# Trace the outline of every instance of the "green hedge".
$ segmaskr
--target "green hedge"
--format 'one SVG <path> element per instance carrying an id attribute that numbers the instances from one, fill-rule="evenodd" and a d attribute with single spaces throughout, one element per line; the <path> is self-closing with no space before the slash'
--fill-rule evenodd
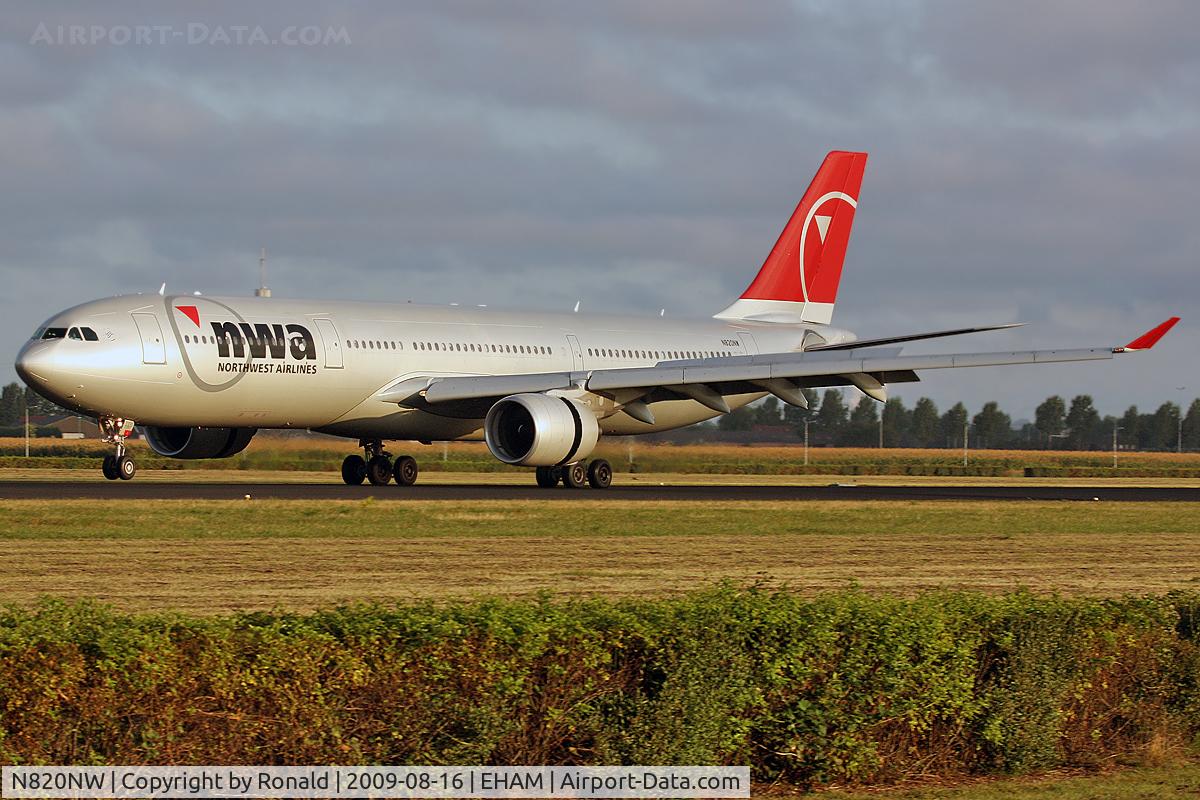
<path id="1" fill-rule="evenodd" d="M 1200 477 L 1200 469 L 1140 467 L 1024 467 L 1024 477 L 1146 477 L 1191 478 Z"/>
<path id="2" fill-rule="evenodd" d="M 61 438 L 62 431 L 53 427 L 45 426 L 47 427 L 31 427 L 31 438 Z M 26 434 L 24 426 L 15 426 L 13 427 L 0 427 L 0 438 L 24 438 Z"/>
<path id="3" fill-rule="evenodd" d="M 445 606 L 350 606 L 307 615 L 254 613 L 224 618 L 124 615 L 97 604 L 53 601 L 0 613 L 0 762 L 14 764 L 262 763 L 583 764 L 751 764 L 756 779 L 802 783 L 887 781 L 910 775 L 1010 772 L 1100 762 L 1163 740 L 1188 741 L 1200 730 L 1200 655 L 1196 643 L 1197 595 L 1099 600 L 937 593 L 910 599 L 843 593 L 806 599 L 791 593 L 727 587 L 670 600 L 490 602 Z"/>

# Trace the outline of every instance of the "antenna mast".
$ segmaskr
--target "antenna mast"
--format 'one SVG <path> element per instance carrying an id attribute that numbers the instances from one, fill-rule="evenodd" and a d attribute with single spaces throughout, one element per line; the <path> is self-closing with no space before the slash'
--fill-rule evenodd
<path id="1" fill-rule="evenodd" d="M 255 292 L 255 297 L 271 297 L 271 291 L 266 282 L 266 250 L 264 246 L 261 250 L 259 262 L 260 268 L 260 286 Z"/>

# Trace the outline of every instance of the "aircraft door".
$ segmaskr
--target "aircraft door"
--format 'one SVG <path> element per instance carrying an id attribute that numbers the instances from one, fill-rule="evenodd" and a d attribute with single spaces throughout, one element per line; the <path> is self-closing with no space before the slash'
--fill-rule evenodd
<path id="1" fill-rule="evenodd" d="M 576 336 L 568 333 L 566 336 L 568 347 L 572 360 L 572 369 L 575 371 L 580 371 L 584 369 L 584 365 L 582 349 Z"/>
<path id="2" fill-rule="evenodd" d="M 322 338 L 325 356 L 325 368 L 343 369 L 343 361 L 340 336 L 332 320 L 325 318 L 317 318 L 315 322 Z"/>
<path id="3" fill-rule="evenodd" d="M 166 364 L 165 345 L 160 324 L 155 314 L 142 312 L 131 314 L 138 330 L 141 340 L 144 364 Z"/>
<path id="4" fill-rule="evenodd" d="M 753 335 L 747 332 L 739 332 L 738 336 L 746 355 L 757 355 L 759 351 Z"/>

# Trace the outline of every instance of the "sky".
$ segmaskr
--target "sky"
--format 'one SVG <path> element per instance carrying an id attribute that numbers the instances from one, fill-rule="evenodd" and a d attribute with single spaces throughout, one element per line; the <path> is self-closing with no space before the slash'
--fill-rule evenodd
<path id="1" fill-rule="evenodd" d="M 274 295 L 569 309 L 704 317 L 723 309 L 747 287 L 828 149 L 870 152 L 834 320 L 866 337 L 980 324 L 1026 321 L 1024 329 L 909 347 L 906 353 L 1120 345 L 1173 314 L 1184 320 L 1154 351 L 1099 364 L 926 372 L 922 383 L 894 388 L 909 405 L 924 394 L 947 406 L 962 398 L 973 412 L 990 399 L 1023 418 L 1046 396 L 1089 393 L 1104 414 L 1200 396 L 1196 372 L 1200 177 L 1200 6 L 1194 3 L 1002 2 L 471 2 L 396 3 L 5 3 L 0 40 L 0 381 L 14 380 L 15 353 L 42 320 L 75 303 L 119 293 L 159 290 L 249 295 L 257 285 L 258 249 L 265 245 Z"/>

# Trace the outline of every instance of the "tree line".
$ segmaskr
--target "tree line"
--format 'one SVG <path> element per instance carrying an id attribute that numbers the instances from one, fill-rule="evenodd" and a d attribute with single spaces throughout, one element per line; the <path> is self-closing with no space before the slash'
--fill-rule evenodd
<path id="1" fill-rule="evenodd" d="M 965 435 L 971 448 L 996 449 L 1056 449 L 1089 450 L 1112 449 L 1115 427 L 1118 446 L 1124 449 L 1153 450 L 1200 449 L 1200 397 L 1192 401 L 1185 415 L 1178 404 L 1165 401 L 1152 413 L 1144 413 L 1134 404 L 1120 416 L 1100 415 L 1090 395 L 1076 395 L 1069 403 L 1055 394 L 1037 406 L 1034 420 L 1015 427 L 1010 415 L 1001 410 L 997 402 L 987 402 L 973 416 L 962 401 L 942 412 L 929 397 L 921 397 L 910 410 L 900 397 L 891 397 L 884 405 L 863 396 L 853 408 L 845 402 L 841 389 L 827 389 L 822 396 L 812 389 L 803 389 L 810 409 L 781 404 L 774 396 L 721 417 L 715 425 L 723 431 L 750 431 L 757 426 L 790 427 L 793 434 L 802 438 L 808 421 L 810 443 L 816 446 L 950 448 L 963 448 Z"/>
<path id="2" fill-rule="evenodd" d="M 26 412 L 26 403 L 28 403 L 28 412 L 30 416 L 54 415 L 67 415 L 75 413 L 55 404 L 15 381 L 0 389 L 0 427 L 13 427 L 23 425 Z"/>
<path id="3" fill-rule="evenodd" d="M 827 389 L 822 396 L 808 388 L 802 389 L 809 404 L 809 410 L 782 404 L 773 396 L 720 417 L 716 426 L 723 431 L 750 431 L 756 426 L 789 426 L 797 437 L 803 437 L 806 419 L 811 443 L 818 446 L 881 446 L 889 447 L 962 448 L 965 434 L 971 447 L 987 449 L 1112 449 L 1114 425 L 1120 448 L 1144 450 L 1200 450 L 1200 397 L 1192 401 L 1185 415 L 1179 405 L 1166 401 L 1150 414 L 1131 406 L 1120 416 L 1101 416 L 1089 395 L 1077 395 L 1068 404 L 1061 396 L 1051 396 L 1037 407 L 1034 421 L 1015 427 L 1010 416 L 995 402 L 988 402 L 973 416 L 961 401 L 942 413 L 932 399 L 922 396 L 910 410 L 899 397 L 892 397 L 883 405 L 864 397 L 852 407 L 845 402 L 841 389 Z M 0 427 L 23 426 L 27 401 L 30 416 L 73 414 L 13 381 L 0 391 Z"/>

